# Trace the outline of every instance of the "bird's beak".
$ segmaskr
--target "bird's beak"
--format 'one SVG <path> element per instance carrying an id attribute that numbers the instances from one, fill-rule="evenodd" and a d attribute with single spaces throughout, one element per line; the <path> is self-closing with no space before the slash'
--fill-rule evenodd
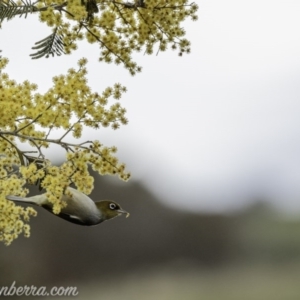
<path id="1" fill-rule="evenodd" d="M 127 219 L 128 216 L 129 217 L 130 214 L 126 211 L 122 209 L 120 209 L 117 211 L 121 214 L 125 214 Z"/>

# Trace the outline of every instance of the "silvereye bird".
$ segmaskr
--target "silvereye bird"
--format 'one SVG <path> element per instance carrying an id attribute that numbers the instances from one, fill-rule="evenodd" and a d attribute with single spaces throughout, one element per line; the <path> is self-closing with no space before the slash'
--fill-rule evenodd
<path id="1" fill-rule="evenodd" d="M 75 189 L 69 187 L 68 190 L 72 193 L 72 197 L 65 195 L 62 196 L 62 200 L 66 201 L 67 205 L 66 207 L 62 208 L 61 212 L 56 215 L 68 221 L 76 224 L 89 226 L 96 225 L 104 221 L 111 219 L 125 213 L 128 218 L 129 213 L 123 210 L 120 205 L 112 201 L 103 201 L 95 202 L 86 195 Z M 46 194 L 43 194 L 25 198 L 11 195 L 5 197 L 9 200 L 26 203 L 33 204 L 44 208 L 52 213 L 52 203 L 47 200 Z"/>

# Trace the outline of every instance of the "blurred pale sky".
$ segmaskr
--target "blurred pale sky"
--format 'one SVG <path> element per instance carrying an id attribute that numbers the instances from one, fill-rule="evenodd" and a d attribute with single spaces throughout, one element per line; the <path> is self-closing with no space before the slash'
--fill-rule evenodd
<path id="1" fill-rule="evenodd" d="M 49 88 L 54 75 L 66 72 L 68 68 L 74 67 L 77 60 L 85 55 L 89 60 L 89 82 L 93 89 L 101 92 L 104 88 L 117 82 L 127 86 L 128 92 L 120 101 L 128 110 L 129 124 L 116 131 L 104 129 L 97 131 L 85 131 L 85 139 L 96 138 L 109 145 L 117 145 L 120 159 L 126 162 L 134 180 L 141 180 L 155 193 L 170 204 L 193 210 L 226 211 L 242 207 L 257 198 L 264 198 L 285 210 L 300 212 L 300 84 L 300 1 L 276 0 L 229 1 L 215 0 L 199 1 L 199 21 L 185 23 L 187 34 L 192 43 L 192 54 L 181 57 L 171 50 L 151 57 L 140 54 L 135 56 L 138 64 L 143 66 L 143 72 L 132 78 L 124 68 L 97 62 L 98 50 L 96 45 L 81 44 L 79 50 L 69 56 L 31 61 L 29 57 L 33 43 L 49 35 L 51 31 L 43 24 L 38 23 L 37 18 L 28 16 L 27 20 L 17 19 L 3 24 L 0 34 L 0 48 L 10 61 L 7 71 L 12 78 L 21 81 L 27 79 L 37 83 L 41 92 Z M 57 152 L 52 152 L 50 157 L 57 158 Z"/>

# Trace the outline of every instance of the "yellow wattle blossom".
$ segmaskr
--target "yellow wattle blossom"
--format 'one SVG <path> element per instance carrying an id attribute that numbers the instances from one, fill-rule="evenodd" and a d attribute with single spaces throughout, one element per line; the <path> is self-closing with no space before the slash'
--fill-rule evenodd
<path id="1" fill-rule="evenodd" d="M 30 207 L 24 209 L 5 199 L 6 195 L 15 195 L 26 196 L 28 192 L 24 184 L 36 184 L 45 189 L 49 201 L 53 203 L 53 212 L 57 214 L 67 204 L 61 198 L 70 184 L 74 185 L 82 192 L 88 194 L 93 190 L 93 179 L 88 172 L 88 166 L 102 175 L 118 175 L 121 180 L 128 180 L 130 175 L 125 169 L 125 165 L 119 162 L 115 155 L 117 147 L 104 147 L 99 141 L 88 141 L 75 144 L 68 143 L 65 138 L 70 134 L 77 139 L 81 138 L 83 127 L 97 128 L 110 127 L 115 130 L 128 123 L 125 110 L 118 102 L 111 104 L 112 100 L 119 100 L 127 89 L 118 83 L 105 89 L 102 93 L 92 92 L 87 83 L 86 57 L 78 61 L 78 69 L 70 68 L 67 74 L 53 77 L 53 86 L 44 94 L 36 93 L 37 85 L 26 81 L 18 83 L 2 71 L 8 63 L 8 59 L 0 57 L 0 193 L 0 240 L 8 245 L 22 233 L 27 237 L 30 235 L 30 226 L 26 223 L 37 213 Z M 39 14 L 40 21 L 52 28 L 52 34 L 41 41 L 33 48 L 37 52 L 32 54 L 32 58 L 68 54 L 77 49 L 77 43 L 86 38 L 87 42 L 97 44 L 100 50 L 98 59 L 107 63 L 121 64 L 133 75 L 142 70 L 132 58 L 132 53 L 142 51 L 148 55 L 169 49 L 177 50 L 179 55 L 190 52 L 190 43 L 186 38 L 182 23 L 185 19 L 197 20 L 197 4 L 188 2 L 188 0 L 121 0 L 117 1 L 89 0 L 43 0 L 34 2 L 5 0 L 6 8 L 0 18 L 0 24 L 5 17 L 9 19 L 21 15 Z M 66 152 L 66 161 L 60 166 L 54 166 L 45 158 L 44 149 L 54 144 L 59 146 Z M 26 142 L 34 149 L 28 153 L 18 148 L 19 142 Z M 62 137 L 53 136 L 53 129 L 64 129 Z"/>
<path id="2" fill-rule="evenodd" d="M 124 180 L 129 180 L 130 174 L 125 171 L 124 165 L 119 163 L 115 155 L 117 147 L 105 147 L 98 141 L 88 141 L 77 144 L 71 144 L 64 140 L 68 134 L 72 134 L 76 138 L 80 138 L 83 126 L 97 129 L 101 127 L 111 126 L 114 130 L 124 123 L 126 110 L 119 103 L 109 104 L 119 98 L 127 89 L 118 83 L 112 87 L 106 88 L 101 95 L 91 91 L 86 78 L 87 72 L 86 68 L 87 60 L 84 58 L 78 61 L 78 70 L 70 69 L 66 75 L 60 75 L 53 78 L 53 86 L 44 94 L 35 93 L 38 86 L 27 81 L 18 84 L 2 71 L 9 60 L 0 57 L 0 108 L 3 113 L 0 124 L 0 240 L 8 245 L 22 233 L 27 237 L 30 235 L 30 227 L 27 223 L 31 216 L 36 216 L 36 211 L 32 207 L 23 208 L 4 198 L 8 195 L 15 195 L 26 196 L 28 191 L 24 184 L 39 184 L 41 188 L 45 189 L 49 201 L 53 203 L 53 212 L 57 214 L 67 203 L 61 199 L 69 184 L 74 184 L 80 191 L 86 194 L 90 194 L 93 188 L 94 179 L 89 173 L 88 165 L 100 174 L 117 175 Z M 59 145 L 66 153 L 66 160 L 61 166 L 54 166 L 45 157 L 43 151 L 52 144 Z M 33 149 L 34 156 L 19 149 L 18 141 L 29 142 Z M 60 138 L 52 137 L 52 129 L 65 129 L 64 133 Z"/>
<path id="3" fill-rule="evenodd" d="M 16 11 L 16 17 L 23 7 L 27 12 L 38 13 L 40 21 L 46 24 L 53 29 L 53 36 L 47 40 L 45 53 L 40 56 L 46 56 L 63 53 L 68 54 L 77 49 L 78 41 L 85 39 L 90 43 L 95 43 L 100 47 L 99 60 L 108 63 L 122 64 L 133 76 L 142 69 L 132 59 L 132 53 L 142 51 L 149 55 L 161 51 L 165 51 L 169 48 L 177 50 L 179 55 L 190 52 L 190 43 L 185 37 L 185 31 L 182 27 L 182 22 L 188 19 L 197 20 L 198 5 L 194 2 L 190 3 L 186 0 L 121 0 L 117 1 L 89 0 L 44 0 L 29 4 L 22 2 Z M 60 41 L 47 48 L 54 40 Z M 15 15 L 9 15 L 10 19 Z"/>

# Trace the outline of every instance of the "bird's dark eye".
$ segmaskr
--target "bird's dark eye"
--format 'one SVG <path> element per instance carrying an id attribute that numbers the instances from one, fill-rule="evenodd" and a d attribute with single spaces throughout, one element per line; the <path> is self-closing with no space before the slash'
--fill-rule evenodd
<path id="1" fill-rule="evenodd" d="M 115 203 L 110 203 L 109 206 L 110 209 L 115 210 L 117 207 Z"/>

